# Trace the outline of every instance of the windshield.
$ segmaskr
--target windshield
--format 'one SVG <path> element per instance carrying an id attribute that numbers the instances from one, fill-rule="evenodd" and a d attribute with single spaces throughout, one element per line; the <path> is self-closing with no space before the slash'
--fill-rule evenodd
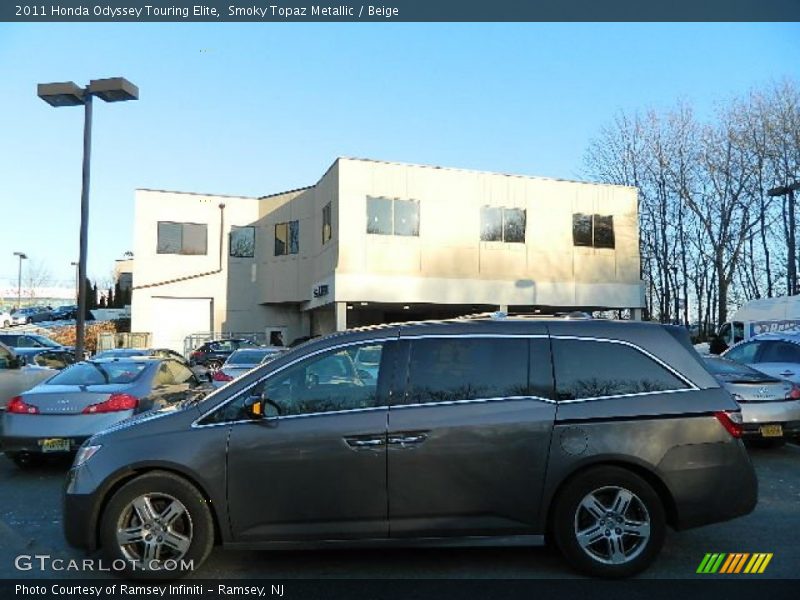
<path id="1" fill-rule="evenodd" d="M 30 335 L 29 333 L 29 337 L 33 339 L 42 345 L 47 347 L 60 348 L 60 344 L 44 336 L 40 335 Z"/>
<path id="2" fill-rule="evenodd" d="M 114 384 L 124 384 L 134 382 L 149 365 L 155 363 L 119 361 L 111 362 L 98 362 L 88 361 L 73 365 L 62 371 L 47 381 L 47 385 L 76 385 L 80 386 Z"/>

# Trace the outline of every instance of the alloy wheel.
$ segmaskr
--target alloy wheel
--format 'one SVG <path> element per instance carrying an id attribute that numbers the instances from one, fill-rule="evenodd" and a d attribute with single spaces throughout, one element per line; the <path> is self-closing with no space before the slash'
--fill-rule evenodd
<path id="1" fill-rule="evenodd" d="M 579 546 L 590 558 L 603 564 L 618 565 L 629 563 L 642 553 L 646 547 L 651 535 L 651 525 L 650 516 L 644 503 L 636 494 L 622 487 L 614 486 L 607 486 L 592 491 L 583 498 L 576 509 L 574 519 L 574 534 Z"/>
<path id="2" fill-rule="evenodd" d="M 136 497 L 121 513 L 117 522 L 116 533 L 117 542 L 124 557 L 142 569 L 149 570 L 156 570 L 167 560 L 179 561 L 185 556 L 191 545 L 193 533 L 192 521 L 186 506 L 175 497 L 162 493 L 149 493 Z"/>

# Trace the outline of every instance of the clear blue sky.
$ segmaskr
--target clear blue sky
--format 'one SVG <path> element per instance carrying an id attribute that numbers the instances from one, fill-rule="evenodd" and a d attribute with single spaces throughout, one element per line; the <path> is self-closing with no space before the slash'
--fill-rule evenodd
<path id="1" fill-rule="evenodd" d="M 139 102 L 95 105 L 91 200 L 89 274 L 107 278 L 114 260 L 132 247 L 134 190 L 139 187 L 236 195 L 261 195 L 314 183 L 338 155 L 567 178 L 579 177 L 586 144 L 617 111 L 666 107 L 683 98 L 702 115 L 733 96 L 783 77 L 800 78 L 800 24 L 195 24 L 0 24 L 0 289 L 16 278 L 16 249 L 47 265 L 60 284 L 71 286 L 74 272 L 68 263 L 77 259 L 83 115 L 79 107 L 54 110 L 36 97 L 36 83 L 124 76 L 140 86 Z"/>

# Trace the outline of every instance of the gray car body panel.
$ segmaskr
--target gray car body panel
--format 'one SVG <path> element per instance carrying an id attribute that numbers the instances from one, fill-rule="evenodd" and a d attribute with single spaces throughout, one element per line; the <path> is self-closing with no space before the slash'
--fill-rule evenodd
<path id="1" fill-rule="evenodd" d="M 561 485 L 578 471 L 597 464 L 623 464 L 650 479 L 663 498 L 672 525 L 679 528 L 722 520 L 751 511 L 756 502 L 756 477 L 741 442 L 732 438 L 712 414 L 717 411 L 736 411 L 736 403 L 705 368 L 689 344 L 661 326 L 637 323 L 510 320 L 461 320 L 366 328 L 310 340 L 208 395 L 201 403 L 132 420 L 93 437 L 88 443 L 102 446 L 86 465 L 70 470 L 66 492 L 65 532 L 71 544 L 94 549 L 104 498 L 129 477 L 154 468 L 174 471 L 193 481 L 210 503 L 222 543 L 270 547 L 290 543 L 314 545 L 323 541 L 350 540 L 446 538 L 544 533 L 550 506 Z M 622 341 L 638 347 L 679 372 L 687 381 L 687 390 L 565 402 L 536 397 L 471 400 L 467 402 L 380 406 L 372 409 L 286 418 L 208 424 L 207 416 L 260 381 L 310 355 L 344 345 L 377 340 L 407 342 L 419 337 L 461 336 L 545 338 L 549 335 Z M 388 450 L 347 449 L 343 437 L 378 436 L 385 432 Z M 396 346 L 390 388 L 397 394 L 404 384 L 401 346 Z M 413 448 L 391 443 L 394 436 L 407 436 L 422 431 L 425 443 Z M 320 489 L 330 509 L 320 511 Z M 294 521 L 280 518 L 281 509 L 295 516 Z M 360 503 L 367 496 L 357 511 L 343 503 Z"/>

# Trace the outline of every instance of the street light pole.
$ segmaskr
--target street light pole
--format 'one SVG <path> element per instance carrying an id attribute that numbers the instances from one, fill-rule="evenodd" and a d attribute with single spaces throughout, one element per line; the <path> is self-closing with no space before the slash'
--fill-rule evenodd
<path id="1" fill-rule="evenodd" d="M 27 254 L 20 252 L 15 252 L 13 254 L 19 258 L 18 275 L 18 297 L 17 310 L 21 309 L 21 279 L 22 261 L 27 258 Z"/>
<path id="2" fill-rule="evenodd" d="M 789 228 L 787 244 L 788 265 L 787 274 L 787 295 L 795 295 L 798 293 L 797 276 L 796 235 L 795 202 L 794 192 L 800 188 L 800 181 L 796 181 L 790 185 L 780 186 L 768 190 L 767 194 L 771 197 L 787 195 L 788 199 L 788 222 Z"/>
<path id="3" fill-rule="evenodd" d="M 84 355 L 85 341 L 85 327 L 87 296 L 86 282 L 88 243 L 89 195 L 93 96 L 98 96 L 106 102 L 128 101 L 138 99 L 138 88 L 123 77 L 91 80 L 88 86 L 81 88 L 73 82 L 38 84 L 37 95 L 53 107 L 84 105 L 85 112 L 83 146 L 82 183 L 81 199 L 78 274 L 77 290 L 78 300 L 78 309 L 76 317 L 76 334 L 75 355 L 82 359 Z"/>

